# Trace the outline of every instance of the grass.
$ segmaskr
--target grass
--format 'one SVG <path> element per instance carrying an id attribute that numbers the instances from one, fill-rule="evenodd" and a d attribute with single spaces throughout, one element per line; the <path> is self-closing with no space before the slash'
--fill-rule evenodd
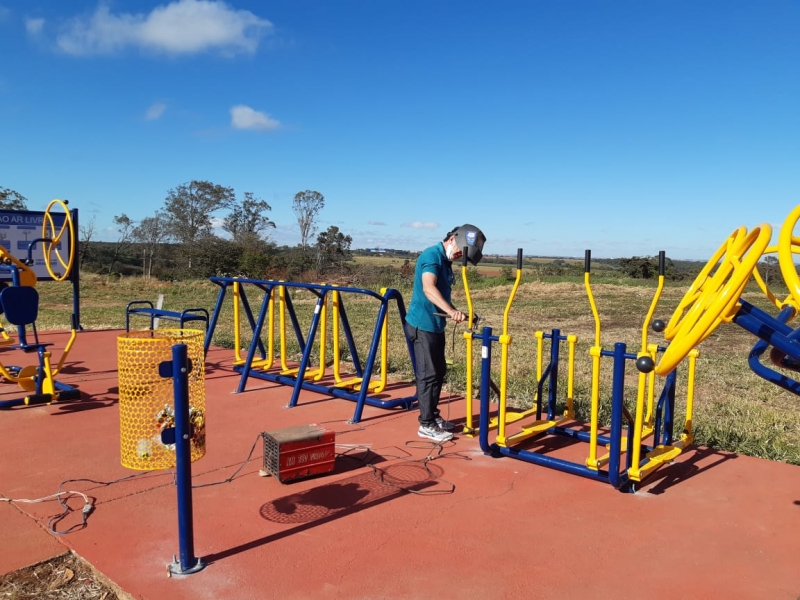
<path id="1" fill-rule="evenodd" d="M 757 339 L 735 325 L 723 324 L 700 346 L 695 389 L 694 429 L 696 444 L 800 465 L 800 403 L 795 396 L 755 376 L 747 365 L 748 352 Z M 536 388 L 536 331 L 557 329 L 578 336 L 575 371 L 576 408 L 580 418 L 587 419 L 591 376 L 590 347 L 594 344 L 595 324 L 582 281 L 555 282 L 528 280 L 521 284 L 508 314 L 508 333 L 513 337 L 509 352 L 509 403 L 521 407 L 530 407 Z M 87 329 L 124 328 L 124 306 L 133 299 L 157 300 L 159 293 L 164 295 L 163 307 L 174 310 L 195 307 L 213 309 L 219 288 L 208 281 L 172 282 L 145 282 L 135 277 L 107 282 L 104 278 L 86 274 L 81 287 L 81 323 Z M 623 281 L 619 283 L 593 283 L 592 288 L 600 318 L 602 347 L 610 350 L 615 342 L 626 342 L 629 352 L 638 352 L 642 342 L 642 326 L 655 290 L 655 282 Z M 72 304 L 70 286 L 65 283 L 43 282 L 39 284 L 41 303 L 38 325 L 40 329 L 68 329 Z M 471 293 L 474 309 L 497 334 L 502 332 L 505 312 L 512 284 L 476 285 Z M 350 294 L 343 299 L 363 363 L 374 328 L 378 304 L 374 299 Z M 398 317 L 393 309 L 390 323 L 387 371 L 392 380 L 411 380 L 412 372 Z M 447 352 L 453 363 L 447 385 L 450 392 L 461 393 L 465 388 L 465 345 L 462 326 L 447 329 Z M 234 347 L 232 300 L 227 299 L 215 334 L 214 343 L 226 348 Z M 654 317 L 668 319 L 689 285 L 666 285 Z M 315 300 L 311 293 L 300 289 L 293 299 L 304 335 L 308 328 Z M 608 419 L 611 381 L 610 363 L 601 363 L 601 421 Z M 637 373 L 631 363 L 626 374 L 628 404 L 631 408 L 636 394 Z M 680 433 L 686 381 L 679 379 L 676 433 Z M 769 311 L 763 295 L 754 287 L 743 294 L 747 300 Z M 459 283 L 454 293 L 454 304 L 466 309 L 465 294 Z M 286 348 L 289 360 L 299 357 L 299 347 L 295 340 Z M 256 312 L 262 297 L 248 289 L 250 303 Z M 403 298 L 410 299 L 410 281 L 401 280 Z M 493 377 L 498 381 L 497 363 L 501 352 L 496 348 Z M 340 353 L 344 361 L 351 360 L 343 340 Z M 650 330 L 647 341 L 654 343 L 663 341 Z M 329 365 L 332 355 L 329 333 L 327 358 Z M 243 335 L 241 344 L 245 349 L 250 339 Z M 144 328 L 147 322 L 142 320 L 132 325 Z M 476 343 L 475 372 L 479 363 Z M 566 389 L 566 381 L 560 381 L 560 389 Z"/>

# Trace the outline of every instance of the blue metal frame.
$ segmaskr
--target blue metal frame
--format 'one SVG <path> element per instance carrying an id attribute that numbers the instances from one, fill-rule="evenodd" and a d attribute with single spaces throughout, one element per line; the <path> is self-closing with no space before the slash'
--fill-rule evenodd
<path id="1" fill-rule="evenodd" d="M 409 409 L 417 405 L 416 393 L 411 396 L 386 400 L 370 395 L 368 383 L 372 376 L 380 345 L 382 323 L 388 316 L 389 301 L 396 301 L 401 322 L 405 322 L 406 311 L 400 291 L 389 289 L 382 295 L 368 289 L 327 285 L 240 278 L 212 277 L 211 281 L 221 287 L 205 340 L 205 351 L 209 348 L 228 287 L 238 282 L 240 290 L 240 297 L 252 329 L 252 338 L 244 365 L 233 367 L 241 376 L 236 393 L 244 392 L 249 376 L 294 387 L 288 407 L 296 407 L 302 389 L 356 402 L 356 407 L 350 423 L 358 423 L 361 419 L 365 405 L 386 409 L 400 408 Z M 321 316 L 321 309 L 329 292 L 339 292 L 339 312 L 341 326 L 346 338 L 358 377 L 362 378 L 363 384 L 357 393 L 333 386 L 310 382 L 305 379 Z M 282 286 L 286 289 L 286 305 L 302 355 L 296 376 L 251 369 L 258 351 L 262 360 L 266 355 L 261 337 L 274 289 Z M 378 299 L 380 304 L 367 359 L 362 368 L 343 302 L 343 295 L 348 293 L 365 295 Z M 305 289 L 316 295 L 317 301 L 307 336 L 304 339 L 288 289 Z M 264 291 L 264 296 L 257 319 L 253 320 L 246 294 L 242 293 L 244 284 L 250 284 Z M 416 373 L 416 365 L 413 346 L 403 331 L 411 360 Z"/>
<path id="2" fill-rule="evenodd" d="M 598 443 L 610 445 L 608 468 L 595 470 L 581 464 L 513 446 L 507 447 L 489 442 L 490 397 L 492 342 L 499 342 L 499 337 L 493 336 L 491 327 L 485 327 L 481 334 L 473 334 L 482 344 L 480 403 L 479 440 L 482 451 L 493 456 L 506 456 L 611 484 L 614 488 L 624 490 L 632 483 L 628 477 L 632 456 L 634 419 L 624 405 L 625 372 L 626 360 L 635 361 L 638 355 L 627 352 L 625 343 L 615 343 L 613 351 L 601 350 L 601 356 L 613 358 L 613 366 L 611 429 L 608 435 L 598 435 Z M 667 378 L 657 404 L 654 437 L 654 444 L 672 444 L 676 374 L 674 370 Z M 559 343 L 568 339 L 555 329 L 544 337 L 552 340 L 550 363 L 543 373 L 537 389 L 537 419 L 541 419 L 542 386 L 546 380 L 548 387 L 548 420 L 554 419 L 558 384 Z M 560 435 L 586 442 L 590 442 L 590 432 L 559 426 L 554 426 L 539 435 Z M 624 450 L 625 456 L 623 461 L 622 435 L 627 423 L 627 444 Z M 643 457 L 655 447 L 642 444 Z M 640 465 L 647 463 L 644 457 Z"/>
<path id="3" fill-rule="evenodd" d="M 800 395 L 800 382 L 793 379 L 761 363 L 760 358 L 771 345 L 796 361 L 800 361 L 800 328 L 794 330 L 787 324 L 795 315 L 795 309 L 787 305 L 782 309 L 777 317 L 773 317 L 762 310 L 743 300 L 740 300 L 740 308 L 732 321 L 760 339 L 749 352 L 748 363 L 752 371 L 764 379 L 796 395 Z"/>

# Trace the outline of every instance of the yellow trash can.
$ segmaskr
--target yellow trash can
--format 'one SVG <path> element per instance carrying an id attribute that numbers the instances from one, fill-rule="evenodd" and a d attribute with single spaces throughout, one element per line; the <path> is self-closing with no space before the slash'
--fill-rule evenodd
<path id="1" fill-rule="evenodd" d="M 191 458 L 193 462 L 203 457 L 206 452 L 204 362 L 204 331 L 190 329 L 163 329 L 150 331 L 130 331 L 118 337 L 118 363 L 121 459 L 122 466 L 137 470 L 154 470 L 174 467 L 176 463 L 175 445 L 162 443 L 161 431 L 174 425 L 174 403 L 173 378 L 162 378 L 159 374 L 159 363 L 172 361 L 172 347 L 176 344 L 185 344 L 192 367 L 189 377 L 190 422 L 193 428 L 191 444 Z"/>

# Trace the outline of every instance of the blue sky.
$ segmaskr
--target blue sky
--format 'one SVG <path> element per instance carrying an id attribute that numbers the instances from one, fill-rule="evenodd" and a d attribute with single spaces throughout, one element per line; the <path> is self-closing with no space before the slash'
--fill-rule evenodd
<path id="1" fill-rule="evenodd" d="M 113 217 L 124 212 L 135 221 L 154 214 L 162 205 L 169 189 L 194 179 L 206 179 L 264 199 L 272 206 L 276 243 L 294 245 L 301 241 L 291 205 L 296 192 L 316 189 L 326 197 L 319 228 L 335 225 L 353 237 L 353 247 L 424 248 L 464 221 L 479 225 L 488 237 L 486 253 L 579 256 L 589 247 L 597 258 L 655 254 L 663 248 L 671 258 L 706 260 L 736 227 L 770 223 L 777 229 L 800 199 L 800 1 L 718 1 L 425 0 L 125 1 L 0 0 L 0 185 L 26 195 L 31 210 L 43 210 L 51 198 L 68 198 L 85 223 L 93 217 L 102 239 L 114 240 Z"/>

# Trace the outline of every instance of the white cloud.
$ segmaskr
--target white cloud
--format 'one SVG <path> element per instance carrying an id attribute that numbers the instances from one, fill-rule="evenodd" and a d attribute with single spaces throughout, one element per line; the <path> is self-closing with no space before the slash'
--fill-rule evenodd
<path id="1" fill-rule="evenodd" d="M 280 122 L 271 118 L 268 114 L 257 111 L 245 105 L 238 105 L 230 108 L 231 120 L 231 126 L 236 129 L 249 129 L 263 131 L 268 131 L 276 129 L 280 126 Z"/>
<path id="2" fill-rule="evenodd" d="M 25 25 L 27 33 L 31 35 L 36 35 L 42 32 L 45 21 L 43 18 L 30 18 L 25 20 Z"/>
<path id="3" fill-rule="evenodd" d="M 368 221 L 368 224 L 374 226 L 385 226 L 388 224 L 387 223 L 379 221 Z"/>
<path id="4" fill-rule="evenodd" d="M 147 110 L 145 114 L 145 120 L 156 120 L 161 117 L 166 109 L 166 104 L 160 103 L 153 103 Z"/>
<path id="5" fill-rule="evenodd" d="M 148 14 L 112 13 L 108 6 L 101 4 L 90 17 L 76 17 L 65 26 L 57 39 L 58 48 L 66 53 L 76 55 L 109 54 L 130 47 L 171 54 L 189 54 L 212 50 L 227 54 L 255 52 L 261 37 L 272 29 L 271 23 L 246 10 L 236 10 L 220 0 L 178 0 L 154 9 Z"/>
<path id="6" fill-rule="evenodd" d="M 437 222 L 433 222 L 427 221 L 428 222 L 418 221 L 412 221 L 414 222 L 403 223 L 402 227 L 417 229 L 435 229 L 439 227 L 439 225 Z"/>

